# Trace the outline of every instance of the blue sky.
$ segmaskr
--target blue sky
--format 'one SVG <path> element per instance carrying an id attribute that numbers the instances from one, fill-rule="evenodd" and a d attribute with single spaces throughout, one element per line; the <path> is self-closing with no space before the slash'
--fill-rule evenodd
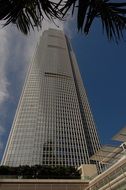
<path id="1" fill-rule="evenodd" d="M 124 41 L 117 44 L 113 42 L 109 42 L 106 37 L 103 33 L 100 24 L 95 22 L 89 35 L 85 36 L 80 33 L 77 33 L 75 27 L 75 22 L 70 22 L 66 28 L 67 33 L 71 38 L 71 42 L 79 64 L 80 70 L 85 87 L 87 91 L 88 97 L 101 141 L 104 144 L 111 144 L 110 138 L 116 133 L 126 124 L 126 90 L 125 86 L 126 78 L 126 71 L 125 50 L 126 42 Z M 27 37 L 20 33 L 17 29 L 13 27 L 8 28 L 0 30 L 0 37 L 2 41 L 2 45 L 0 47 L 0 60 L 2 60 L 0 64 L 1 68 L 0 75 L 0 149 L 1 147 L 0 155 L 1 159 L 6 142 L 12 123 L 15 112 L 27 69 L 31 59 L 40 33 L 33 33 Z"/>
<path id="2" fill-rule="evenodd" d="M 98 131 L 102 144 L 116 144 L 113 142 L 111 142 L 111 137 L 118 132 L 121 128 L 125 126 L 126 122 L 126 89 L 125 85 L 126 81 L 126 62 L 125 58 L 126 46 L 126 41 L 121 41 L 118 45 L 113 42 L 109 42 L 106 37 L 103 33 L 102 29 L 99 23 L 95 22 L 90 33 L 87 37 L 83 36 L 81 33 L 77 33 L 72 40 L 72 44 L 77 58 L 80 69 L 81 75 L 83 79 L 85 87 L 86 88 L 89 100 Z"/>

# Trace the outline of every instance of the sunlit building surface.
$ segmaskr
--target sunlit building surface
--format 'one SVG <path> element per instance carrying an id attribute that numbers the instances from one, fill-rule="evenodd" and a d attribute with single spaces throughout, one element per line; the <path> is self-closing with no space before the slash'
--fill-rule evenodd
<path id="1" fill-rule="evenodd" d="M 13 123 L 13 125 L 9 137 L 2 161 L 2 165 L 16 166 L 21 165 L 35 165 L 37 164 L 55 166 L 60 165 L 79 166 L 85 163 L 90 163 L 89 157 L 93 155 L 100 147 L 100 145 L 95 126 L 83 84 L 75 57 L 68 40 L 62 31 L 50 29 L 45 31 L 40 39 L 38 46 L 24 85 Z"/>
<path id="2" fill-rule="evenodd" d="M 111 165 L 108 164 L 106 170 L 104 172 L 97 176 L 93 177 L 93 178 L 89 183 L 89 187 L 86 188 L 86 190 L 126 190 L 126 149 L 125 152 L 123 152 L 119 154 L 118 153 L 116 158 L 116 156 L 115 157 L 111 163 Z M 117 156 L 118 158 L 117 160 Z"/>
<path id="3" fill-rule="evenodd" d="M 119 131 L 113 138 L 113 140 L 115 140 L 121 142 L 121 145 L 117 147 L 111 146 L 102 146 L 101 149 L 96 152 L 90 159 L 96 160 L 103 164 L 105 167 L 104 166 L 104 170 L 100 175 L 94 176 L 93 175 L 90 179 L 89 186 L 85 189 L 88 190 L 126 190 L 126 127 L 125 127 Z"/>

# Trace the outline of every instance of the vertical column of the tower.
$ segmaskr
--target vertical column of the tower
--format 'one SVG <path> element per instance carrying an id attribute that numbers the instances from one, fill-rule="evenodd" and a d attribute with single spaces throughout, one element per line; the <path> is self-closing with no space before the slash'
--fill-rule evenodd
<path id="1" fill-rule="evenodd" d="M 77 63 L 76 58 L 71 48 L 71 46 L 67 39 L 68 48 L 70 49 L 70 53 L 71 63 L 74 75 L 74 79 L 75 81 L 76 87 L 80 109 L 83 125 L 86 139 L 86 143 L 88 148 L 89 157 L 95 153 L 100 147 L 100 144 L 96 128 L 93 117 L 88 100 L 85 89 L 83 83 L 80 73 L 79 68 Z"/>

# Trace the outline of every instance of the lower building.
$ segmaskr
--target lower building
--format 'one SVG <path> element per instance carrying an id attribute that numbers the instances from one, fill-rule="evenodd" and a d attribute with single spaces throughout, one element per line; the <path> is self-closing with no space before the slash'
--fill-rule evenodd
<path id="1" fill-rule="evenodd" d="M 90 157 L 91 160 L 100 162 L 102 167 L 105 170 L 100 174 L 98 176 L 97 169 L 97 168 L 95 164 L 86 164 L 82 165 L 78 168 L 80 171 L 81 175 L 81 179 L 78 180 L 72 179 L 73 180 L 67 179 L 68 180 L 60 179 L 16 179 L 16 176 L 11 177 L 11 175 L 8 180 L 6 176 L 0 176 L 0 190 L 126 190 L 126 136 L 126 127 L 125 127 L 116 135 L 115 135 L 113 139 L 119 141 L 123 142 L 120 146 L 116 147 L 112 146 L 102 146 L 94 155 Z"/>
<path id="2" fill-rule="evenodd" d="M 126 127 L 122 129 L 113 137 L 113 141 L 114 140 L 122 142 L 120 146 L 116 147 L 112 146 L 104 146 L 91 157 L 91 159 L 99 161 L 102 165 L 104 169 L 104 171 L 99 175 L 95 176 L 91 176 L 89 184 L 89 187 L 86 188 L 86 190 L 126 190 L 126 142 Z"/>
<path id="3" fill-rule="evenodd" d="M 76 180 L 35 180 L 28 180 L 20 179 L 16 180 L 12 179 L 3 179 L 5 180 L 0 180 L 0 190 L 84 190 L 88 187 L 89 183 L 88 181 Z"/>
<path id="4" fill-rule="evenodd" d="M 110 167 L 104 171 L 104 172 L 90 180 L 89 185 L 90 186 L 85 189 L 88 190 L 126 190 L 126 152 L 125 155 L 117 161 Z"/>
<path id="5" fill-rule="evenodd" d="M 59 180 L 53 179 L 55 180 L 45 179 L 0 179 L 0 190 L 126 190 L 126 155 L 124 155 L 119 161 L 114 164 L 101 174 L 96 176 L 95 177 L 91 175 L 91 172 L 89 175 L 89 171 L 84 170 L 85 176 L 85 178 L 83 178 L 80 180 Z M 93 170 L 93 172 L 92 175 L 94 172 Z"/>

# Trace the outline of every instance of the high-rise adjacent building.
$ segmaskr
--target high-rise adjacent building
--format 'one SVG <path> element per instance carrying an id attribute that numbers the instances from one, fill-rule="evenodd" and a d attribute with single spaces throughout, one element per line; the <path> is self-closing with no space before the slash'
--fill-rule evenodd
<path id="1" fill-rule="evenodd" d="M 95 126 L 86 94 L 75 57 L 73 51 L 67 38 L 62 31 L 50 29 L 45 31 L 40 39 L 36 52 L 27 76 L 17 109 L 13 124 L 9 137 L 2 161 L 2 165 L 16 166 L 21 165 L 35 165 L 37 164 L 54 166 L 59 165 L 66 165 L 78 166 L 84 163 L 90 163 L 89 157 L 97 151 L 100 147 L 100 145 Z"/>

